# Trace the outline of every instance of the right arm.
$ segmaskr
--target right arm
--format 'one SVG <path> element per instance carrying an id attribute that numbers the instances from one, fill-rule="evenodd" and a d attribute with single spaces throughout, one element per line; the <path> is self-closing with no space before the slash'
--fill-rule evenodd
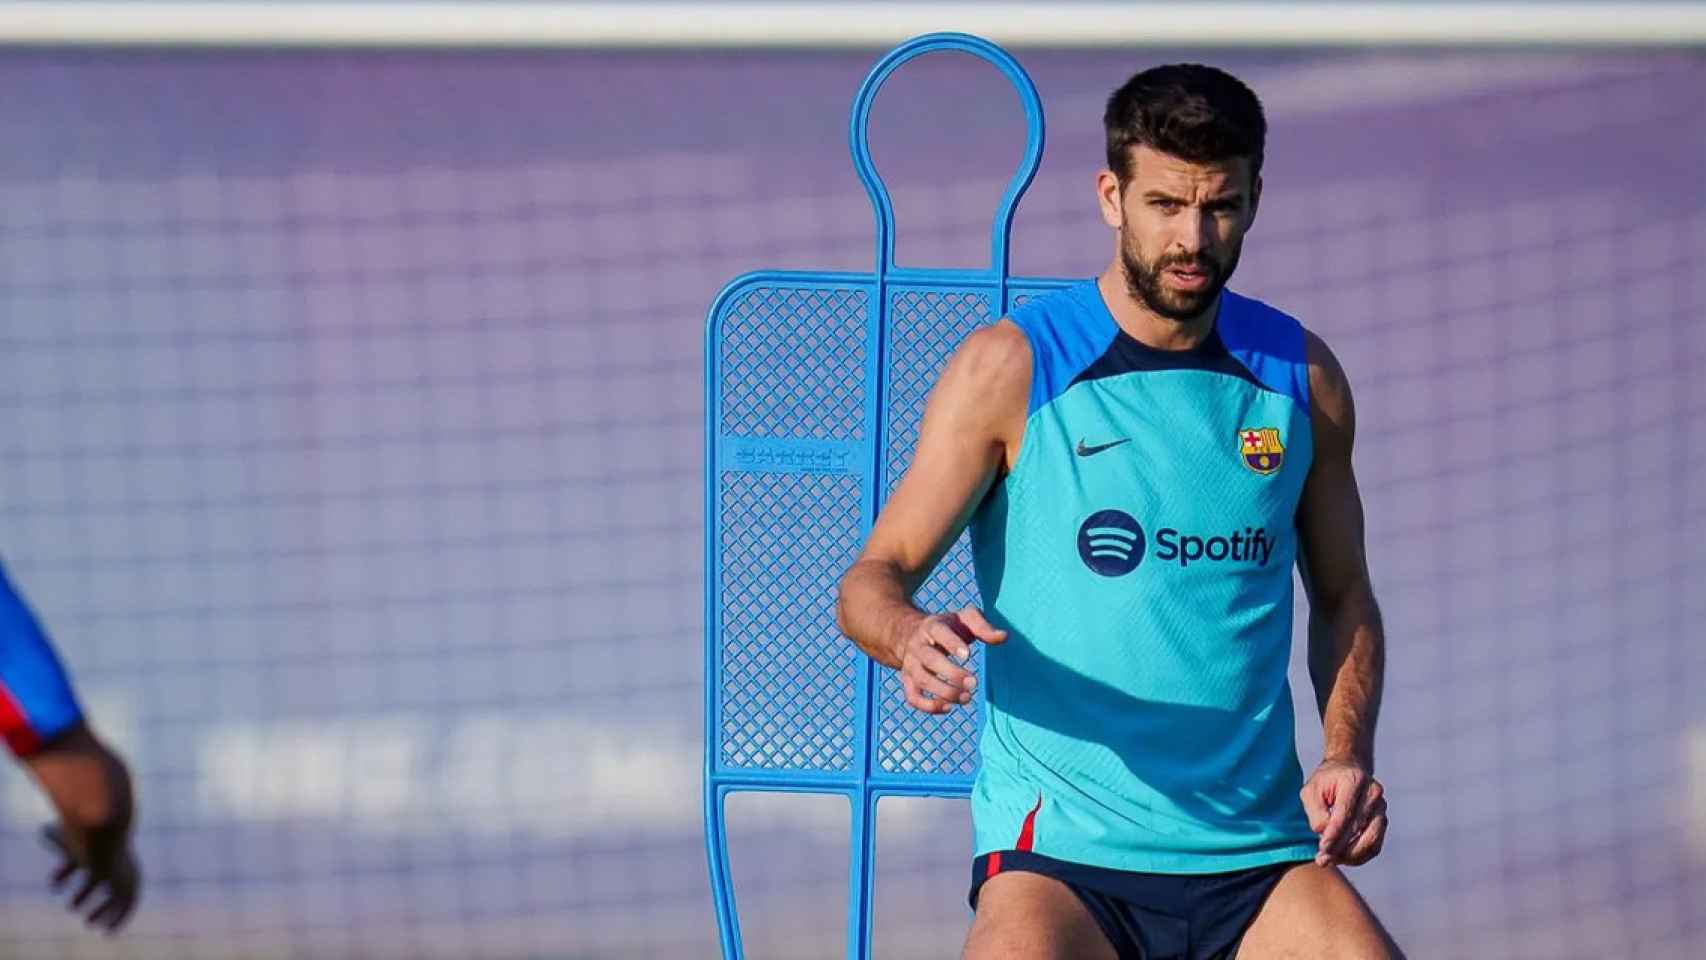
<path id="1" fill-rule="evenodd" d="M 93 735 L 74 697 L 68 676 L 36 619 L 0 572 L 0 734 L 52 803 L 60 821 L 46 833 L 63 857 L 52 882 L 57 890 L 81 868 L 86 875 L 71 903 L 73 910 L 86 911 L 89 924 L 112 932 L 125 922 L 136 901 L 140 880 L 130 849 L 133 803 L 131 780 L 122 760 Z M 106 895 L 89 900 L 102 887 Z"/>
<path id="2" fill-rule="evenodd" d="M 863 551 L 841 579 L 836 616 L 840 629 L 874 660 L 899 671 L 909 704 L 927 713 L 950 713 L 954 703 L 968 703 L 976 681 L 949 657 L 966 658 L 971 639 L 997 644 L 1006 638 L 973 607 L 951 614 L 930 614 L 913 605 L 912 596 L 963 530 L 990 487 L 1015 459 L 1027 412 L 1031 371 L 1030 347 L 1022 330 L 1005 321 L 970 334 L 950 359 L 927 401 L 913 462 L 882 509 Z"/>

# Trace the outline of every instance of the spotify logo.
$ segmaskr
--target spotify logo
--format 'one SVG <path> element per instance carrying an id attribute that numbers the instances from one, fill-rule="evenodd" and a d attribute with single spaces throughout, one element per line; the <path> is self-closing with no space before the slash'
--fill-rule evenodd
<path id="1" fill-rule="evenodd" d="M 1138 522 L 1128 514 L 1118 510 L 1103 510 L 1093 514 L 1081 525 L 1077 539 L 1078 549 L 1083 562 L 1095 573 L 1109 577 L 1118 577 L 1129 573 L 1141 563 L 1146 547 L 1144 532 Z"/>

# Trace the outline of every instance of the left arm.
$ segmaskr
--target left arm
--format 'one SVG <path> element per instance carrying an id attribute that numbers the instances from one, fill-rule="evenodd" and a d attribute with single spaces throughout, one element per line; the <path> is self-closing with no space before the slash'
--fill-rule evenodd
<path id="1" fill-rule="evenodd" d="M 1318 336 L 1307 333 L 1314 459 L 1302 492 L 1298 517 L 1302 543 L 1301 568 L 1310 603 L 1309 666 L 1323 723 L 1324 759 L 1303 789 L 1303 801 L 1313 829 L 1322 834 L 1316 862 L 1324 866 L 1336 862 L 1357 866 L 1379 854 L 1387 823 L 1383 785 L 1374 779 L 1374 736 L 1384 672 L 1385 644 L 1383 627 L 1366 564 L 1363 509 L 1352 464 L 1356 414 L 1348 380 L 1336 357 Z"/>

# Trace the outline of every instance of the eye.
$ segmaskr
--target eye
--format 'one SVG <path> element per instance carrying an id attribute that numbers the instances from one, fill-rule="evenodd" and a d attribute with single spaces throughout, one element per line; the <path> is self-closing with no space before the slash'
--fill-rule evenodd
<path id="1" fill-rule="evenodd" d="M 1171 199 L 1158 198 L 1152 201 L 1151 205 L 1165 213 L 1175 213 L 1180 209 L 1181 205 L 1178 201 Z"/>

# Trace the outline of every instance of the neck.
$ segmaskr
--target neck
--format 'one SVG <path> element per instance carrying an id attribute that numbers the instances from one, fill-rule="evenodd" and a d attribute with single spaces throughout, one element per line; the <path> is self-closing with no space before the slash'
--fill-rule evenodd
<path id="1" fill-rule="evenodd" d="M 1220 302 L 1218 294 L 1203 312 L 1185 321 L 1174 320 L 1155 313 L 1129 290 L 1121 263 L 1116 258 L 1098 278 L 1097 284 L 1101 295 L 1116 323 L 1122 330 L 1138 342 L 1157 350 L 1180 351 L 1193 349 L 1202 343 L 1212 331 Z"/>

